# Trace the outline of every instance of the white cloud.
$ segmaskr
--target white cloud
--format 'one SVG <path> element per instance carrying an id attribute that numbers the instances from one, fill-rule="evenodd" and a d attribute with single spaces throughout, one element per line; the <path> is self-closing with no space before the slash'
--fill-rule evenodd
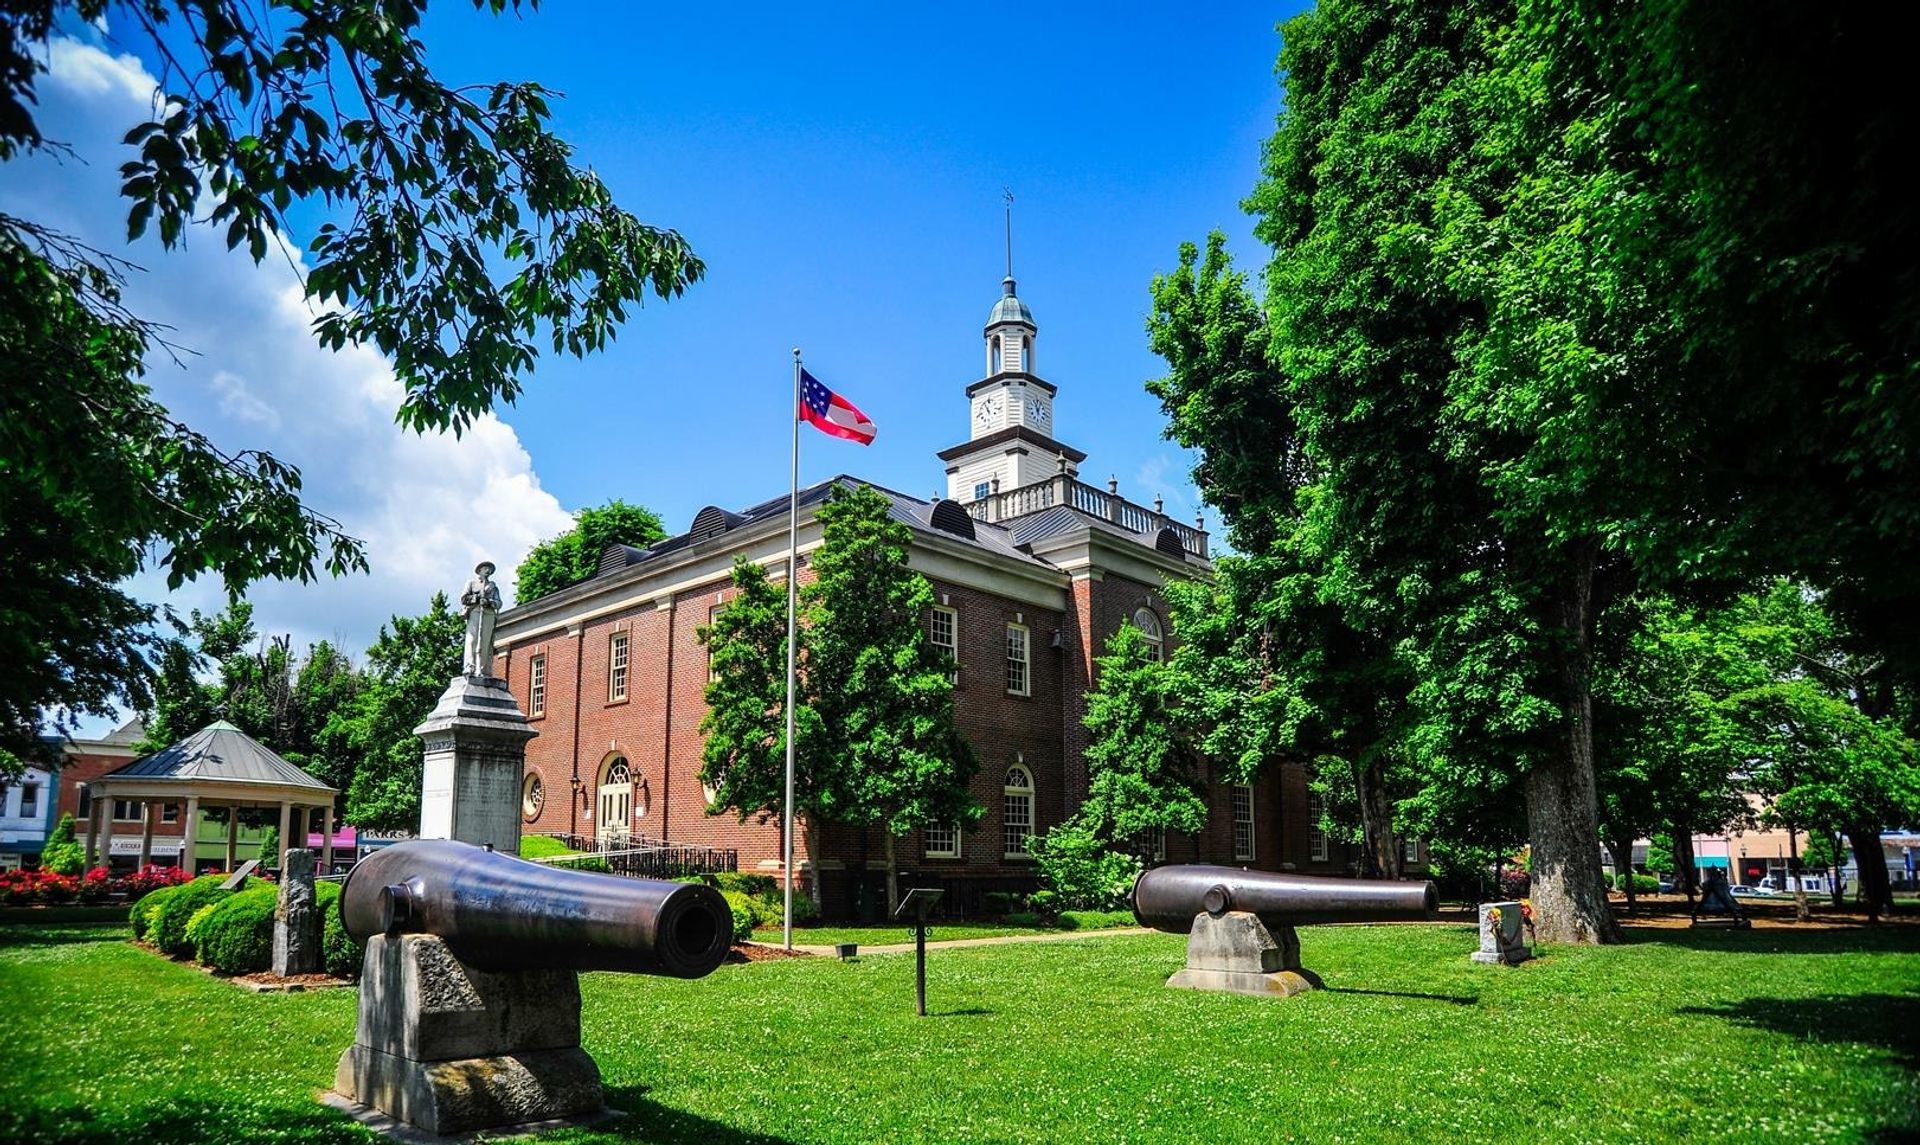
<path id="1" fill-rule="evenodd" d="M 173 327 L 167 340 L 192 350 L 180 367 L 156 352 L 146 379 L 175 415 L 230 452 L 260 448 L 302 469 L 304 501 L 365 541 L 373 574 L 311 584 L 265 583 L 250 591 L 262 631 L 293 633 L 297 646 L 327 637 L 361 650 L 390 615 L 419 613 L 435 590 L 455 592 L 481 558 L 495 560 L 510 600 L 512 571 L 533 543 L 569 527 L 570 517 L 542 485 L 513 428 L 492 415 L 479 418 L 463 437 L 413 434 L 393 423 L 402 389 L 383 357 L 368 349 L 326 352 L 311 337 L 312 314 L 297 280 L 298 253 L 289 248 L 256 265 L 242 252 L 229 252 L 218 235 L 196 228 L 184 249 L 163 252 L 152 239 L 124 248 L 125 201 L 118 196 L 118 165 L 127 157 L 120 138 L 151 107 L 155 80 L 132 56 L 114 56 L 76 40 L 59 39 L 49 47 L 51 72 L 38 113 L 44 133 L 69 144 L 80 162 L 45 156 L 10 162 L 0 209 L 65 230 L 108 251 L 123 252 L 148 268 L 129 281 L 126 301 L 135 312 Z M 167 597 L 177 608 L 217 608 L 222 598 L 218 584 L 206 582 Z M 160 578 L 147 574 L 134 587 L 144 600 L 165 597 Z"/>

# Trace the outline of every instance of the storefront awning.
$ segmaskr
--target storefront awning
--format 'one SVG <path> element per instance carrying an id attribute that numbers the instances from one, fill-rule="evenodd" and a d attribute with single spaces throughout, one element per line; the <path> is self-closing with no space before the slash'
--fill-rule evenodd
<path id="1" fill-rule="evenodd" d="M 1729 867 L 1728 859 L 1724 856 L 1703 856 L 1695 855 L 1696 867 L 1701 869 L 1716 868 L 1725 869 Z"/>

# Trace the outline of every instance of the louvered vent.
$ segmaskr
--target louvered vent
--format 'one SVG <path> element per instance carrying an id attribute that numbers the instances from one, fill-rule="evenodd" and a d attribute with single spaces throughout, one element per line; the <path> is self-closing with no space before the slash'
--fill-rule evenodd
<path id="1" fill-rule="evenodd" d="M 710 505 L 697 512 L 690 528 L 688 538 L 690 543 L 696 543 L 719 535 L 737 526 L 743 519 L 737 514 L 729 512 L 717 506 Z"/>
<path id="2" fill-rule="evenodd" d="M 641 560 L 645 554 L 645 550 L 622 544 L 614 544 L 603 549 L 596 575 L 602 576 L 625 569 Z"/>
<path id="3" fill-rule="evenodd" d="M 933 504 L 929 516 L 931 527 L 971 540 L 976 538 L 974 519 L 959 502 L 949 499 L 940 499 Z"/>

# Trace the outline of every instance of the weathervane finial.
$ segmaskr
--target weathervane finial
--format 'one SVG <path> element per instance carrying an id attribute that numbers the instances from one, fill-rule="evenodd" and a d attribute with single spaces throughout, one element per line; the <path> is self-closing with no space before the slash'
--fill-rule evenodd
<path id="1" fill-rule="evenodd" d="M 1005 207 L 1006 229 L 1006 257 L 1007 277 L 1010 281 L 1013 276 L 1013 269 L 1011 247 L 1011 213 L 1014 197 L 1010 187 L 1003 186 L 1003 196 Z"/>

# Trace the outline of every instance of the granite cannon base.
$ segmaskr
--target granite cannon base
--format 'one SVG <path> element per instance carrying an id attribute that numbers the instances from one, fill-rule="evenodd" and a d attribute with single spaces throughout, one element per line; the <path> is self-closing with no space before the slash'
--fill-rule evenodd
<path id="1" fill-rule="evenodd" d="M 371 1109 L 431 1134 L 446 1136 L 596 1115 L 604 1110 L 604 1098 L 600 1073 L 593 1059 L 581 1048 L 521 1052 L 497 1056 L 435 1061 L 415 1061 L 356 1044 L 343 1053 L 336 1073 L 335 1092 L 348 1102 Z"/>
<path id="2" fill-rule="evenodd" d="M 1300 965 L 1298 933 L 1291 927 L 1270 928 L 1251 912 L 1230 911 L 1218 916 L 1203 912 L 1196 915 L 1189 938 L 1186 966 L 1166 980 L 1167 987 L 1227 992 L 1266 997 L 1288 997 L 1325 986 L 1318 975 Z"/>
<path id="3" fill-rule="evenodd" d="M 580 1000 L 577 975 L 571 971 L 486 972 L 463 964 L 437 936 L 375 936 L 368 944 L 360 987 L 359 1023 L 355 1043 L 342 1054 L 334 1083 L 339 1100 L 433 1135 L 446 1136 L 593 1116 L 605 1110 L 598 1066 L 580 1046 Z"/>

